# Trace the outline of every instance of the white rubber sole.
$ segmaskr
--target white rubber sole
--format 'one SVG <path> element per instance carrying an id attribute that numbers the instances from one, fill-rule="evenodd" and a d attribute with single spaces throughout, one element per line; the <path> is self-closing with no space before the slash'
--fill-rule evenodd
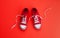
<path id="1" fill-rule="evenodd" d="M 21 30 L 26 30 L 27 26 L 25 25 L 20 25 Z"/>
<path id="2" fill-rule="evenodd" d="M 40 29 L 41 28 L 41 24 L 36 24 L 33 26 L 37 29 Z"/>

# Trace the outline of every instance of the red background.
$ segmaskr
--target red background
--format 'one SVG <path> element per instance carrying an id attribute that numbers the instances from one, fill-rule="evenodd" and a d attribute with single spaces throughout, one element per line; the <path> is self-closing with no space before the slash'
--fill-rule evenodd
<path id="1" fill-rule="evenodd" d="M 58 0 L 1 0 L 0 3 L 1 4 L 0 11 L 0 38 L 60 38 L 60 1 Z M 44 11 L 49 8 L 52 8 L 47 12 L 46 17 L 47 18 L 42 19 L 42 26 L 40 30 L 39 31 L 34 29 L 32 25 L 31 20 L 28 22 L 28 27 L 26 31 L 21 31 L 18 27 L 17 25 L 14 29 L 11 30 L 10 27 L 14 24 L 15 24 L 16 19 L 16 15 L 19 14 L 21 14 L 22 9 L 25 8 L 26 7 L 30 10 L 34 7 L 38 9 L 39 14 L 43 17 L 44 17 Z"/>

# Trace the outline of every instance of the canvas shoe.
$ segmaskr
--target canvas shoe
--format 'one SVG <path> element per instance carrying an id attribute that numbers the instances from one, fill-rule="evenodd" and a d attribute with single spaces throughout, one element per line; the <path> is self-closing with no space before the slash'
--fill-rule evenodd
<path id="1" fill-rule="evenodd" d="M 41 19 L 38 12 L 36 8 L 32 8 L 31 13 L 33 25 L 35 28 L 36 29 L 40 29 L 41 27 Z"/>
<path id="2" fill-rule="evenodd" d="M 27 8 L 24 8 L 22 12 L 22 14 L 17 16 L 18 18 L 18 22 L 19 26 L 21 29 L 22 30 L 26 30 L 27 29 L 27 25 L 28 19 L 27 20 L 28 16 L 27 16 L 29 11 L 28 10 Z"/>

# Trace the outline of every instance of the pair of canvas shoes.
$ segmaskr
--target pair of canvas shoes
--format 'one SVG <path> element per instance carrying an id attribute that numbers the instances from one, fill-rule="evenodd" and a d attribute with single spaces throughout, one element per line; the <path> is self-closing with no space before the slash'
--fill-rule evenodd
<path id="1" fill-rule="evenodd" d="M 19 26 L 21 29 L 22 30 L 26 30 L 27 29 L 27 25 L 28 19 L 29 18 L 28 15 L 29 11 L 28 8 L 24 8 L 22 12 L 21 16 L 17 16 L 18 18 L 18 22 Z M 37 28 L 37 30 L 41 28 L 41 19 L 38 12 L 36 8 L 32 8 L 31 13 L 31 17 L 33 25 L 35 28 L 36 30 Z"/>

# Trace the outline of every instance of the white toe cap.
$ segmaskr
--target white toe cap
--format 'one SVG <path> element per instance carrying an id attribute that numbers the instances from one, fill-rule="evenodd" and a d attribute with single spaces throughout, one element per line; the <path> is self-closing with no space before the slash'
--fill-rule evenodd
<path id="1" fill-rule="evenodd" d="M 22 30 L 26 30 L 27 26 L 25 25 L 20 25 L 20 27 Z"/>
<path id="2" fill-rule="evenodd" d="M 41 24 L 35 24 L 35 28 L 38 29 L 42 28 L 41 27 Z"/>

